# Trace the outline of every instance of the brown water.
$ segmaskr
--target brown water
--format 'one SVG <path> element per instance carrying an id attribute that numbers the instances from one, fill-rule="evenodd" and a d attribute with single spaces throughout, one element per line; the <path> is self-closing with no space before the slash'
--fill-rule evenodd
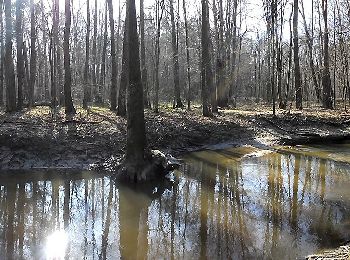
<path id="1" fill-rule="evenodd" d="M 350 144 L 328 146 L 306 146 L 291 148 L 282 147 L 276 152 L 258 150 L 251 147 L 193 153 L 185 156 L 183 168 L 176 172 L 179 181 L 173 185 L 169 182 L 145 185 L 141 188 L 128 187 L 113 183 L 106 177 L 86 172 L 69 174 L 53 172 L 1 173 L 0 182 L 0 259 L 49 259 L 55 257 L 74 259 L 117 259 L 122 256 L 126 259 L 206 259 L 295 259 L 342 243 L 350 239 Z"/>

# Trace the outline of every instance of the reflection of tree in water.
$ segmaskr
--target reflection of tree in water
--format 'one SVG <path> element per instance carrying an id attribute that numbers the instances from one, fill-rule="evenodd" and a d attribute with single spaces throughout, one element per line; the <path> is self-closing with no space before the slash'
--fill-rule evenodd
<path id="1" fill-rule="evenodd" d="M 148 208 L 154 200 L 160 199 L 166 188 L 166 181 L 163 183 L 149 183 L 141 185 L 121 185 L 123 184 L 118 185 L 119 197 L 119 216 L 120 238 L 120 251 L 123 259 L 146 259 L 148 251 Z M 172 189 L 176 190 L 175 185 Z M 170 214 L 174 217 L 175 213 Z"/>
<path id="2" fill-rule="evenodd" d="M 349 178 L 346 167 L 340 174 L 332 172 L 336 165 L 331 162 L 301 155 L 272 154 L 261 158 L 227 160 L 228 156 L 205 157 L 195 158 L 184 165 L 179 181 L 172 185 L 156 183 L 140 187 L 113 183 L 107 178 L 85 175 L 78 177 L 71 176 L 34 178 L 18 178 L 0 183 L 0 257 L 5 259 L 30 257 L 37 258 L 43 257 L 45 238 L 57 229 L 65 229 L 71 237 L 67 255 L 72 258 L 93 257 L 103 259 L 122 257 L 126 259 L 164 258 L 168 259 L 187 258 L 248 258 L 261 257 L 270 258 L 291 255 L 297 256 L 302 254 L 299 241 L 316 241 L 322 245 L 329 245 L 329 240 L 341 242 L 347 229 L 341 230 L 338 225 L 348 218 L 347 204 L 329 197 L 331 184 L 344 182 L 348 184 Z M 213 162 L 219 158 L 224 158 L 224 163 Z"/>
<path id="3" fill-rule="evenodd" d="M 80 216 L 85 214 L 84 210 L 79 213 L 82 207 L 72 208 L 84 193 L 77 192 L 78 189 L 84 188 L 84 182 L 78 182 L 64 176 L 58 177 L 50 173 L 36 173 L 27 178 L 25 174 L 18 177 L 10 177 L 5 182 L 2 180 L 0 192 L 1 220 L 0 228 L 1 232 L 0 255 L 0 259 L 24 259 L 29 258 L 40 259 L 45 258 L 45 249 L 46 238 L 56 230 L 65 229 L 68 233 L 71 228 L 71 224 L 77 225 L 77 219 L 81 219 Z M 86 183 L 96 181 L 89 179 Z M 72 238 L 73 243 L 77 242 Z M 39 180 L 42 176 L 43 181 Z"/>
<path id="4" fill-rule="evenodd" d="M 187 240 L 190 240 L 193 245 L 199 244 L 199 254 L 201 258 L 227 258 L 228 256 L 245 257 L 249 257 L 250 253 L 248 249 L 252 243 L 252 236 L 249 232 L 245 216 L 245 193 L 241 167 L 239 162 L 232 161 L 230 168 L 218 164 L 214 164 L 210 161 L 207 162 L 202 160 L 200 163 L 193 162 L 191 166 L 187 166 L 190 170 L 189 177 L 193 176 L 200 181 L 200 188 L 197 192 L 198 195 L 192 194 L 192 196 L 200 197 L 199 228 L 199 241 L 192 239 L 190 234 L 195 231 L 188 232 Z M 191 217 L 196 218 L 195 214 Z"/>
<path id="5" fill-rule="evenodd" d="M 11 183 L 7 188 L 7 207 L 6 209 L 7 219 L 6 242 L 6 258 L 9 259 L 13 259 L 14 249 L 14 245 L 15 235 L 14 231 L 15 209 L 15 201 L 16 189 L 16 185 L 15 183 Z"/>

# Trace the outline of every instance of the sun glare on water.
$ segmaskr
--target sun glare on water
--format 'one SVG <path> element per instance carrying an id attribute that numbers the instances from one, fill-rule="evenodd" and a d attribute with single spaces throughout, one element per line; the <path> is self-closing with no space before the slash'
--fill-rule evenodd
<path id="1" fill-rule="evenodd" d="M 67 233 L 63 230 L 57 230 L 48 237 L 46 243 L 46 259 L 51 260 L 53 259 L 57 260 L 64 259 L 65 257 L 66 251 L 68 244 L 68 237 Z"/>

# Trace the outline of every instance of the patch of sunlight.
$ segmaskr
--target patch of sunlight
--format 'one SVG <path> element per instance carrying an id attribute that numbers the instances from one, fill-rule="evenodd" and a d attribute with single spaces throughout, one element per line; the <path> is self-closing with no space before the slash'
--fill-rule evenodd
<path id="1" fill-rule="evenodd" d="M 274 151 L 270 150 L 258 150 L 254 151 L 243 156 L 243 157 L 247 158 L 245 157 L 251 158 L 255 157 L 256 158 L 262 157 L 266 155 L 270 154 Z"/>
<path id="2" fill-rule="evenodd" d="M 25 110 L 27 111 L 23 114 L 30 116 L 39 116 L 46 115 L 50 113 L 50 108 L 45 106 L 39 106 L 35 107 L 31 109 Z"/>
<path id="3" fill-rule="evenodd" d="M 188 155 L 184 158 L 190 161 L 193 160 L 200 160 L 210 164 L 217 165 L 226 166 L 230 165 L 234 162 L 240 161 L 243 157 L 244 159 L 246 155 L 251 154 L 258 151 L 257 148 L 255 148 L 251 146 L 242 146 L 242 147 L 220 150 L 206 150 L 193 153 L 192 153 Z"/>
<path id="4" fill-rule="evenodd" d="M 283 147 L 277 148 L 278 151 L 282 153 L 289 153 L 296 154 L 301 156 L 305 156 L 316 157 L 325 160 L 331 160 L 335 161 L 340 162 L 350 163 L 350 159 L 349 152 L 345 149 L 344 151 L 344 145 L 334 145 L 330 146 L 318 145 L 312 145 L 308 146 L 304 145 L 299 145 L 301 146 L 291 147 Z"/>
<path id="5" fill-rule="evenodd" d="M 110 111 L 110 109 L 106 107 L 94 106 L 93 106 L 89 109 L 93 112 L 97 112 L 106 113 Z"/>
<path id="6" fill-rule="evenodd" d="M 49 236 L 47 238 L 45 249 L 46 255 L 46 259 L 65 259 L 66 252 L 68 244 L 68 237 L 67 233 L 63 230 L 57 230 Z"/>

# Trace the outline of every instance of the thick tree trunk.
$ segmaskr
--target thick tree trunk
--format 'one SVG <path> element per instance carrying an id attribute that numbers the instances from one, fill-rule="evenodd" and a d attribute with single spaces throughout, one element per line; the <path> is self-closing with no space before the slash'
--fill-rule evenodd
<path id="1" fill-rule="evenodd" d="M 296 107 L 297 109 L 301 109 L 303 108 L 302 101 L 302 94 L 301 77 L 299 59 L 299 48 L 298 27 L 298 15 L 299 13 L 298 0 L 294 0 L 294 4 L 293 25 L 293 33 L 294 39 L 293 37 L 294 51 L 294 73 L 295 87 Z"/>
<path id="2" fill-rule="evenodd" d="M 143 91 L 140 67 L 139 50 L 139 45 L 137 29 L 137 25 L 135 0 L 128 0 L 127 26 L 129 49 L 128 47 L 129 55 L 128 63 L 129 67 L 129 85 L 127 93 L 128 96 L 127 101 L 127 139 L 126 154 L 127 172 L 131 180 L 139 180 L 146 179 L 148 176 L 142 176 L 143 169 L 145 165 L 145 158 L 146 140 L 144 116 L 143 95 Z"/>
<path id="3" fill-rule="evenodd" d="M 36 26 L 35 13 L 35 9 L 34 0 L 31 0 L 31 46 L 30 67 L 30 72 L 29 93 L 29 105 L 33 107 L 34 101 L 34 89 L 37 75 L 36 70 L 37 59 L 36 46 L 36 31 L 35 24 Z"/>
<path id="4" fill-rule="evenodd" d="M 115 33 L 114 24 L 113 11 L 113 7 L 112 0 L 107 0 L 109 12 L 110 32 L 111 33 L 110 38 L 111 36 L 111 51 L 112 67 L 111 84 L 110 95 L 110 99 L 111 105 L 110 103 L 110 108 L 112 111 L 116 111 L 117 103 L 116 105 L 117 97 L 117 73 L 118 75 L 117 68 L 117 60 L 115 48 Z"/>
<path id="5" fill-rule="evenodd" d="M 86 24 L 86 30 L 85 49 L 85 57 L 84 76 L 83 95 L 83 108 L 86 109 L 88 108 L 89 96 L 89 69 L 90 49 L 90 9 L 89 4 L 90 6 L 89 0 L 87 0 L 86 5 L 87 3 Z"/>
<path id="6" fill-rule="evenodd" d="M 17 0 L 16 3 L 16 32 L 17 54 L 17 90 L 18 96 L 17 109 L 21 111 L 23 104 L 24 77 L 25 76 L 24 69 L 23 48 L 23 32 L 22 27 L 23 5 L 23 1 L 21 0 Z"/>
<path id="7" fill-rule="evenodd" d="M 329 66 L 329 41 L 328 20 L 328 5 L 327 0 L 322 0 L 322 11 L 324 23 L 324 50 L 323 63 L 324 61 L 322 74 L 323 96 L 323 106 L 328 109 L 333 109 L 332 92 L 330 73 Z"/>
<path id="8" fill-rule="evenodd" d="M 178 55 L 179 57 L 178 51 L 177 32 L 176 33 L 175 20 L 174 13 L 173 0 L 170 0 L 170 6 L 171 26 L 172 30 L 171 31 L 173 58 L 173 64 L 174 84 L 174 108 L 182 108 L 183 106 L 181 99 L 180 93 L 179 76 L 179 60 Z"/>
<path id="9" fill-rule="evenodd" d="M 16 110 L 16 94 L 15 81 L 14 66 L 12 54 L 12 37 L 13 39 L 12 30 L 12 23 L 11 4 L 11 0 L 4 0 L 5 6 L 5 21 L 6 25 L 5 44 L 5 64 L 6 64 L 5 68 L 6 90 L 6 109 L 8 112 L 12 112 Z"/>
<path id="10" fill-rule="evenodd" d="M 68 115 L 75 114 L 76 112 L 73 104 L 71 92 L 71 81 L 72 81 L 71 77 L 70 56 L 70 35 L 71 19 L 71 15 L 70 0 L 65 0 L 65 21 L 64 42 L 64 59 L 65 81 L 64 85 L 65 109 L 65 113 Z"/>

